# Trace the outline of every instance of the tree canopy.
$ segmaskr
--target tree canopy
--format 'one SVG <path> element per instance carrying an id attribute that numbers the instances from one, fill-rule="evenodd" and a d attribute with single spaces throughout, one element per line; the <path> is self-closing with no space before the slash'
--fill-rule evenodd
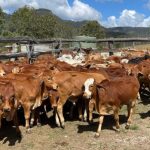
<path id="1" fill-rule="evenodd" d="M 105 33 L 103 27 L 96 21 L 88 21 L 86 24 L 81 27 L 81 34 L 89 36 L 94 36 L 98 38 L 104 38 L 105 37 Z"/>
<path id="2" fill-rule="evenodd" d="M 10 15 L 4 13 L 2 9 L 0 7 L 0 36 L 7 37 L 24 36 L 28 36 L 38 38 L 54 38 L 52 37 L 59 38 L 71 38 L 74 36 L 84 34 L 84 35 L 93 36 L 97 36 L 95 37 L 100 38 L 104 37 L 104 32 L 102 26 L 96 21 L 87 21 L 79 22 L 67 21 L 63 20 L 56 16 L 50 11 L 45 9 L 39 9 L 37 10 L 31 7 L 25 6 L 21 8 L 20 8 Z"/>

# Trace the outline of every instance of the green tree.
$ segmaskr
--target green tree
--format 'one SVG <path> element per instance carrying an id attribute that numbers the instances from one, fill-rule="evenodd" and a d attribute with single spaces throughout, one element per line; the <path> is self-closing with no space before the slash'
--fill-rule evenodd
<path id="1" fill-rule="evenodd" d="M 81 35 L 94 36 L 97 38 L 104 38 L 105 37 L 105 33 L 103 27 L 96 21 L 88 21 L 86 24 L 81 27 L 80 35 L 81 33 Z"/>
<path id="2" fill-rule="evenodd" d="M 54 37 L 55 33 L 56 21 L 53 16 L 47 14 L 43 15 L 34 14 L 30 28 L 30 30 L 32 33 L 30 34 L 37 38 L 49 38 Z"/>
<path id="3" fill-rule="evenodd" d="M 5 21 L 5 15 L 2 9 L 0 7 L 0 35 L 1 35 L 4 27 Z"/>
<path id="4" fill-rule="evenodd" d="M 20 35 L 21 36 L 28 36 L 38 38 L 49 38 L 54 37 L 54 29 L 56 25 L 56 21 L 52 15 L 48 14 L 41 14 L 41 15 L 33 8 L 25 6 L 25 7 L 19 9 L 15 12 L 13 14 L 11 18 L 10 29 L 10 31 Z"/>
<path id="5" fill-rule="evenodd" d="M 10 28 L 10 31 L 13 32 L 14 32 L 20 35 L 21 36 L 26 36 L 31 34 L 30 28 L 32 21 L 32 20 L 34 13 L 34 9 L 30 7 L 25 6 L 25 7 L 19 9 L 15 12 L 13 14 L 11 17 L 10 26 L 9 24 Z"/>

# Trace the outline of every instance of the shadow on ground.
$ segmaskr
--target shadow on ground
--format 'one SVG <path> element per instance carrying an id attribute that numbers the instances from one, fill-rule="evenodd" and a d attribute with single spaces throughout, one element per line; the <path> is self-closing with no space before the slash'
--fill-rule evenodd
<path id="1" fill-rule="evenodd" d="M 105 129 L 117 131 L 112 127 L 115 126 L 115 121 L 113 115 L 108 115 L 104 117 L 103 125 L 102 126 L 102 130 Z M 82 133 L 87 131 L 96 132 L 98 127 L 98 124 L 100 123 L 96 122 L 91 123 L 93 124 L 79 125 L 78 126 L 78 133 Z M 124 115 L 119 115 L 120 121 L 119 120 L 120 125 L 126 123 L 127 117 Z"/>
<path id="2" fill-rule="evenodd" d="M 3 141 L 3 145 L 4 144 L 8 142 L 8 146 L 13 146 L 17 143 L 16 142 L 20 143 L 22 139 L 22 137 L 18 136 L 16 132 L 16 128 L 14 127 L 12 127 L 12 122 L 7 122 L 4 120 L 2 120 L 3 124 L 2 123 L 2 128 L 0 130 L 0 141 Z"/>

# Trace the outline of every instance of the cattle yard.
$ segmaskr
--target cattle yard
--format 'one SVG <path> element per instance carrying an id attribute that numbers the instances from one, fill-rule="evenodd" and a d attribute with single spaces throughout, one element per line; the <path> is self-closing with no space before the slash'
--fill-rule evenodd
<path id="1" fill-rule="evenodd" d="M 6 58 L 11 60 L 3 61 L 0 64 L 0 150 L 14 149 L 17 150 L 38 150 L 42 149 L 67 150 L 139 150 L 150 150 L 150 55 L 149 51 L 141 50 L 135 50 L 123 49 L 114 53 L 114 55 L 109 56 L 108 53 L 96 51 L 97 50 L 79 48 L 81 49 L 67 50 L 62 48 L 58 53 L 42 52 L 37 54 L 34 58 L 30 57 L 31 53 L 25 54 L 1 55 L 1 58 Z M 11 58 L 17 58 L 16 60 Z M 102 119 L 104 115 L 104 120 Z"/>

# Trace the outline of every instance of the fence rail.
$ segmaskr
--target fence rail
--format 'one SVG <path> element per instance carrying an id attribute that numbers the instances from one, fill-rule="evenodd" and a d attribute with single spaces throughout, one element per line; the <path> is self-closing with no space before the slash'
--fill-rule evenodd
<path id="1" fill-rule="evenodd" d="M 44 54 L 48 54 L 54 52 L 58 53 L 61 47 L 62 43 L 79 42 L 95 43 L 108 42 L 108 47 L 111 52 L 113 48 L 113 42 L 150 42 L 150 37 L 142 38 L 107 38 L 103 39 L 89 40 L 85 40 L 67 39 L 38 39 L 27 37 L 18 37 L 16 38 L 0 38 L 0 43 L 13 43 L 24 44 L 28 44 L 30 45 L 28 50 L 27 51 L 27 52 L 14 53 L 4 54 L 0 54 L 0 60 L 7 59 L 15 58 L 20 57 L 27 57 L 29 59 L 33 57 L 35 57 Z M 47 51 L 40 51 L 38 52 L 32 51 L 32 46 L 38 44 L 49 44 L 52 43 L 58 43 L 58 47 L 53 50 Z"/>
<path id="2" fill-rule="evenodd" d="M 26 38 L 19 37 L 17 38 L 0 38 L 0 43 L 24 43 L 22 44 L 31 43 L 37 44 L 54 43 L 59 42 L 61 41 L 62 43 L 67 42 L 87 42 L 94 43 L 109 42 L 150 42 L 150 37 L 142 38 L 107 38 L 103 39 L 89 40 L 84 40 L 68 39 L 42 39 Z"/>

